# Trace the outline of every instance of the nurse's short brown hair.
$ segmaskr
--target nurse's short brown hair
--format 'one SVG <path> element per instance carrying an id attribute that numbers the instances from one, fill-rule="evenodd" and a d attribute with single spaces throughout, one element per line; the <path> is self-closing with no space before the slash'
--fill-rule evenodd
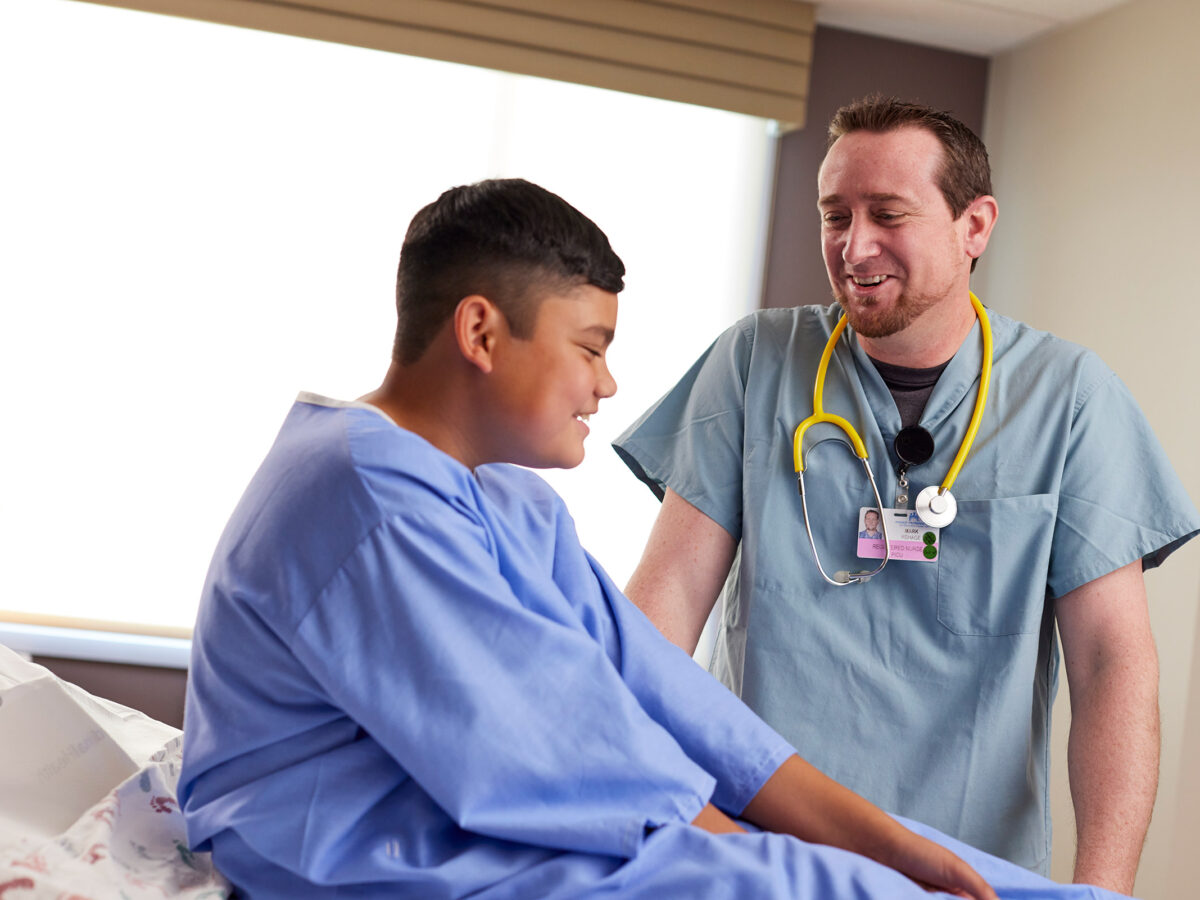
<path id="1" fill-rule="evenodd" d="M 891 97 L 873 94 L 841 107 L 832 118 L 828 130 L 828 148 L 842 136 L 857 131 L 885 133 L 906 127 L 914 127 L 926 130 L 935 136 L 943 146 L 943 159 L 938 178 L 938 186 L 948 205 L 954 219 L 958 219 L 976 198 L 992 194 L 990 165 L 985 145 L 971 129 L 948 113 L 928 106 Z"/>

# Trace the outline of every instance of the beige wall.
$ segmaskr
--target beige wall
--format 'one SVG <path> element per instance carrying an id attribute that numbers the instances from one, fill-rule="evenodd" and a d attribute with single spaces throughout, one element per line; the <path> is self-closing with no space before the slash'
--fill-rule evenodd
<path id="1" fill-rule="evenodd" d="M 1200 5 L 1191 0 L 1138 0 L 993 59 L 985 127 L 1001 210 L 999 226 L 975 280 L 976 289 L 990 306 L 1095 349 L 1131 387 L 1195 500 L 1200 500 L 1197 341 L 1200 329 L 1200 116 L 1196 104 L 1200 82 Z M 1196 540 L 1146 577 L 1162 668 L 1163 759 L 1159 798 L 1137 886 L 1138 896 L 1153 899 L 1192 896 L 1200 876 L 1200 663 L 1196 649 L 1200 634 L 1200 542 Z M 1064 684 L 1056 711 L 1055 878 L 1069 880 L 1074 847 L 1064 748 L 1069 715 Z M 1137 460 L 1129 460 L 1129 479 L 1138 478 Z"/>

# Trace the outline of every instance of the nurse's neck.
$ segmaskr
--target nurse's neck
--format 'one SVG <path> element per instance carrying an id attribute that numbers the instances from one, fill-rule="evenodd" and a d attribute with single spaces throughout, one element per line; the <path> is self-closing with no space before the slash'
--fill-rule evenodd
<path id="1" fill-rule="evenodd" d="M 856 332 L 856 336 L 863 349 L 871 358 L 891 365 L 914 369 L 927 369 L 942 365 L 952 358 L 972 330 L 977 317 L 967 294 L 965 302 L 943 301 L 927 309 L 900 331 L 881 337 L 868 337 Z"/>

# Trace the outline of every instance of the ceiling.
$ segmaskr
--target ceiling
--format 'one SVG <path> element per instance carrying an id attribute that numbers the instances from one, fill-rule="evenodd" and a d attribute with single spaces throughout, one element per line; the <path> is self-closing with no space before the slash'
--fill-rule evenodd
<path id="1" fill-rule="evenodd" d="M 818 24 L 978 55 L 990 56 L 1008 50 L 1062 26 L 1083 20 L 1128 0 L 816 0 Z"/>

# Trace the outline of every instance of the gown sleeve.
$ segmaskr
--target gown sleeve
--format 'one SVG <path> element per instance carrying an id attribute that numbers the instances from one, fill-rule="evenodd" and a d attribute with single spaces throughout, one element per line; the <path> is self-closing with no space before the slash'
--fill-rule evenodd
<path id="1" fill-rule="evenodd" d="M 556 611 L 552 597 L 535 611 L 528 596 L 513 593 L 523 574 L 502 569 L 510 562 L 497 555 L 494 536 L 470 510 L 439 501 L 386 518 L 360 542 L 301 620 L 293 649 L 335 704 L 382 746 L 460 828 L 495 838 L 558 849 L 625 857 L 634 855 L 647 833 L 663 823 L 691 822 L 711 796 L 715 780 L 689 757 L 666 729 L 645 713 L 599 644 L 573 619 L 568 604 Z"/>
<path id="2" fill-rule="evenodd" d="M 666 639 L 642 612 L 618 590 L 603 569 L 589 556 L 589 560 L 612 610 L 621 647 L 620 666 L 623 679 L 648 714 L 670 732 L 690 758 L 718 779 L 711 801 L 728 814 L 738 816 L 771 775 L 796 751 L 788 742 L 756 715 L 747 705 L 681 649 Z"/>

